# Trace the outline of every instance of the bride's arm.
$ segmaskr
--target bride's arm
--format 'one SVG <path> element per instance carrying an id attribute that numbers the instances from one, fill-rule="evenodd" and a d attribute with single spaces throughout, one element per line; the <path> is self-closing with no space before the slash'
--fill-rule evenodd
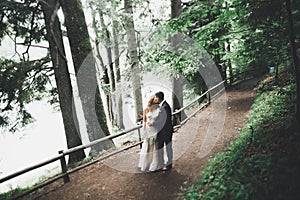
<path id="1" fill-rule="evenodd" d="M 147 120 L 146 115 L 148 111 L 148 109 L 146 108 L 143 113 L 143 127 L 145 131 Z"/>

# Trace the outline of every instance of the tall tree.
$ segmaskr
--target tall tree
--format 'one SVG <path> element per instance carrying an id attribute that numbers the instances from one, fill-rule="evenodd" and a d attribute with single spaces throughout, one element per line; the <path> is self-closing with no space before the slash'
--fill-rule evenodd
<path id="1" fill-rule="evenodd" d="M 286 5 L 286 9 L 288 21 L 289 35 L 290 44 L 291 48 L 291 54 L 295 71 L 296 79 L 296 89 L 297 97 L 296 117 L 298 124 L 299 126 L 300 124 L 300 102 L 299 104 L 300 96 L 300 70 L 299 59 L 297 53 L 297 49 L 295 41 L 295 35 L 293 17 L 292 13 L 291 2 L 290 0 L 287 0 L 285 1 Z"/>
<path id="2" fill-rule="evenodd" d="M 113 105 L 115 101 L 115 99 L 113 95 L 112 95 L 115 91 L 116 85 L 115 81 L 113 65 L 114 65 L 112 55 L 112 48 L 111 33 L 110 33 L 106 24 L 104 20 L 104 13 L 101 8 L 99 9 L 98 7 L 97 11 L 98 10 L 100 25 L 102 32 L 104 42 L 104 46 L 106 50 L 107 60 L 107 62 L 104 67 L 107 68 L 109 81 L 109 86 L 108 105 L 108 109 L 110 116 L 110 122 L 111 120 L 112 124 L 115 124 L 115 118 L 113 110 Z"/>
<path id="3" fill-rule="evenodd" d="M 46 99 L 51 103 L 57 103 L 57 96 L 62 114 L 68 149 L 82 144 L 79 133 L 76 128 L 76 116 L 72 117 L 72 88 L 66 61 L 59 21 L 57 20 L 58 1 L 41 1 L 32 0 L 28 1 L 1 1 L 1 25 L 4 29 L 0 30 L 10 37 L 15 39 L 15 52 L 18 56 L 19 61 L 8 60 L 1 63 L 1 76 L 0 81 L 1 103 L 8 102 L 6 108 L 0 110 L 2 115 L 7 110 L 15 109 L 14 106 L 19 107 L 18 111 L 21 115 L 15 121 L 13 126 L 10 130 L 17 128 L 17 124 L 21 122 L 22 126 L 27 125 L 30 121 L 31 115 L 25 110 L 25 105 L 33 101 L 42 99 L 50 95 L 51 99 Z M 34 48 L 43 48 L 49 51 L 46 57 L 38 60 L 31 60 L 31 55 L 30 50 Z M 85 156 L 84 151 L 80 150 L 70 155 L 69 159 L 69 163 L 73 163 L 82 160 Z M 17 46 L 25 47 L 25 52 L 19 54 Z M 46 39 L 50 46 L 43 46 L 39 43 Z M 55 76 L 56 84 L 51 84 L 53 75 Z M 48 90 L 49 85 L 53 87 Z M 12 102 L 14 107 L 10 106 Z M 52 61 L 52 65 L 48 63 Z M 7 94 L 8 98 L 4 98 Z M 6 68 L 4 71 L 3 66 Z"/>
<path id="4" fill-rule="evenodd" d="M 118 126 L 122 129 L 124 128 L 123 117 L 123 109 L 122 90 L 121 76 L 120 67 L 120 60 L 119 41 L 119 26 L 120 28 L 119 22 L 114 16 L 112 19 L 112 32 L 113 42 L 114 62 L 114 74 L 115 72 L 114 78 L 115 76 L 116 89 L 115 93 L 116 103 L 117 112 L 115 112 L 117 116 L 116 117 L 116 121 Z M 116 12 L 116 6 L 114 3 L 113 8 L 113 12 Z"/>
<path id="5" fill-rule="evenodd" d="M 136 109 L 135 116 L 136 120 L 142 119 L 141 118 L 143 112 L 142 101 L 141 86 L 139 62 L 138 49 L 136 34 L 133 17 L 133 9 L 132 0 L 124 0 L 124 8 L 125 14 L 124 19 L 124 23 L 126 31 L 128 49 L 128 53 L 130 62 L 130 74 L 133 92 L 133 96 L 135 108 Z"/>
<path id="6" fill-rule="evenodd" d="M 179 70 L 179 72 L 173 77 L 172 84 L 172 92 L 173 90 L 172 96 L 172 100 L 173 110 L 175 111 L 183 107 L 183 76 L 181 70 Z M 181 0 L 171 0 L 171 17 L 172 19 L 176 18 L 180 16 L 182 7 L 181 4 Z M 175 124 L 179 124 L 182 119 L 182 113 L 178 114 L 180 115 L 174 116 L 173 122 Z M 176 44 L 176 42 L 181 42 L 175 38 L 176 39 L 172 40 L 172 44 L 171 45 L 174 49 L 176 51 L 177 46 L 181 44 Z"/>
<path id="7" fill-rule="evenodd" d="M 111 92 L 114 87 L 115 83 L 110 81 L 113 79 L 112 72 L 110 67 L 112 62 L 111 47 L 107 45 L 111 43 L 106 39 L 109 33 L 107 28 L 103 27 L 104 23 L 104 15 L 102 10 L 104 6 L 100 2 L 100 5 L 93 1 L 89 1 L 89 7 L 91 11 L 92 17 L 92 25 L 95 36 L 95 57 L 100 61 L 95 63 L 99 69 L 100 83 L 100 87 L 105 95 L 102 96 L 107 105 L 106 107 L 108 122 L 113 124 L 114 118 L 113 120 L 112 103 L 112 97 Z M 102 55 L 103 52 L 100 50 L 103 46 L 106 50 L 106 54 Z M 97 18 L 100 18 L 100 27 L 98 22 Z M 107 56 L 105 60 L 104 56 Z M 105 45 L 100 45 L 103 44 Z"/>
<path id="8" fill-rule="evenodd" d="M 63 11 L 65 18 L 65 23 L 70 44 L 72 55 L 77 81 L 80 98 L 82 102 L 84 115 L 86 121 L 86 125 L 88 134 L 90 141 L 94 141 L 95 140 L 103 137 L 109 134 L 106 121 L 105 114 L 103 111 L 103 106 L 102 102 L 99 98 L 98 92 L 99 88 L 97 84 L 96 74 L 95 61 L 93 54 L 87 27 L 83 10 L 81 2 L 77 0 L 61 0 Z M 107 141 L 94 146 L 93 146 L 92 150 L 98 152 L 105 149 L 112 147 L 113 145 L 112 141 Z M 96 113 L 101 114 L 97 117 Z M 95 109 L 99 109 L 98 111 Z"/>
<path id="9" fill-rule="evenodd" d="M 89 4 L 93 19 L 93 30 L 96 36 L 97 56 L 100 62 L 102 81 L 104 89 L 104 93 L 106 94 L 107 107 L 107 111 L 110 123 L 113 127 L 116 126 L 122 129 L 124 128 L 123 120 L 122 103 L 122 95 L 120 86 L 121 76 L 120 72 L 119 45 L 119 34 L 118 34 L 120 27 L 117 18 L 116 8 L 117 4 L 116 2 L 111 3 L 111 8 L 108 9 L 109 2 L 105 2 L 97 3 L 92 0 Z M 103 48 L 104 47 L 106 52 L 102 56 L 98 48 Z M 102 76 L 107 76 L 106 78 Z"/>
<path id="10" fill-rule="evenodd" d="M 72 115 L 73 96 L 72 87 L 67 64 L 66 56 L 63 43 L 62 34 L 59 21 L 57 16 L 57 12 L 59 8 L 59 0 L 46 0 L 41 2 L 42 8 L 44 15 L 47 32 L 47 39 L 49 43 L 51 57 L 54 71 L 58 94 L 65 132 L 67 140 L 67 144 L 68 148 L 76 147 L 82 144 L 79 134 L 78 129 L 77 131 L 75 121 L 77 118 Z M 69 164 L 71 164 L 81 160 L 85 158 L 85 154 L 83 150 L 79 150 L 69 155 Z"/>

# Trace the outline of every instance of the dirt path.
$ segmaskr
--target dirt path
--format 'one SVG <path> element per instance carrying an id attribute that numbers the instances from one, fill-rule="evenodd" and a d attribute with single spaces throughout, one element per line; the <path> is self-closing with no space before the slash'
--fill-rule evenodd
<path id="1" fill-rule="evenodd" d="M 253 102 L 255 96 L 252 90 L 260 79 L 252 79 L 231 88 L 227 89 L 226 93 L 222 94 L 207 107 L 184 125 L 174 135 L 173 145 L 174 153 L 174 168 L 167 172 L 145 173 L 138 173 L 137 166 L 139 148 L 132 149 L 128 151 L 115 156 L 102 163 L 98 163 L 77 172 L 70 176 L 71 182 L 64 185 L 60 180 L 46 187 L 39 193 L 24 199 L 54 200 L 95 199 L 95 200 L 102 199 L 108 200 L 113 199 L 119 200 L 120 199 L 175 199 L 181 185 L 186 181 L 190 183 L 196 181 L 199 177 L 201 171 L 213 154 L 223 149 L 232 141 L 237 137 L 241 129 L 244 125 L 249 109 Z"/>

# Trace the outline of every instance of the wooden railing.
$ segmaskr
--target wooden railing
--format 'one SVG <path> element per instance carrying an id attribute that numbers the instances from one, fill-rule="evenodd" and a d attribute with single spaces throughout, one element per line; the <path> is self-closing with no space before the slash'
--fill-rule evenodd
<path id="1" fill-rule="evenodd" d="M 81 169 L 103 160 L 107 158 L 129 149 L 142 144 L 142 140 L 140 130 L 143 126 L 141 124 L 129 129 L 121 132 L 117 134 L 108 136 L 91 142 L 87 144 L 78 146 L 64 151 L 64 150 L 59 151 L 57 156 L 54 157 L 39 163 L 27 168 L 4 177 L 0 179 L 0 184 L 4 182 L 31 171 L 46 165 L 60 160 L 61 168 L 62 173 L 55 176 L 42 183 L 41 183 L 22 193 L 18 195 L 11 198 L 12 199 L 17 199 L 30 193 L 51 183 L 59 179 L 63 178 L 65 184 L 71 180 L 69 175 Z M 81 165 L 75 168 L 68 170 L 66 161 L 65 156 L 75 152 L 81 150 L 88 148 L 99 143 L 119 137 L 129 133 L 137 130 L 138 132 L 139 141 L 133 144 L 107 154 L 103 156 Z M 200 96 L 195 99 L 185 106 L 180 109 L 175 111 L 172 116 L 180 115 L 183 111 L 199 101 L 202 98 L 206 96 L 207 98 L 207 102 L 201 104 L 199 108 L 198 108 L 191 114 L 174 126 L 174 128 L 179 128 L 184 124 L 192 117 L 209 104 L 210 104 L 212 98 L 216 97 L 220 92 L 224 91 L 225 86 L 212 97 L 210 95 L 211 92 L 229 80 L 228 78 L 222 81 L 214 86 L 210 88 L 204 93 Z M 240 76 L 246 77 L 246 74 L 251 75 L 256 70 L 249 70 L 248 72 L 244 72 L 236 74 L 235 76 Z"/>

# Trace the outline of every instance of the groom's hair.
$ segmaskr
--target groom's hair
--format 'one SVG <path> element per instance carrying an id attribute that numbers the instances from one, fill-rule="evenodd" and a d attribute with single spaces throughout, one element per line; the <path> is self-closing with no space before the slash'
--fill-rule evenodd
<path id="1" fill-rule="evenodd" d="M 155 96 L 161 100 L 162 102 L 164 99 L 164 93 L 160 91 L 160 92 L 155 93 Z"/>

